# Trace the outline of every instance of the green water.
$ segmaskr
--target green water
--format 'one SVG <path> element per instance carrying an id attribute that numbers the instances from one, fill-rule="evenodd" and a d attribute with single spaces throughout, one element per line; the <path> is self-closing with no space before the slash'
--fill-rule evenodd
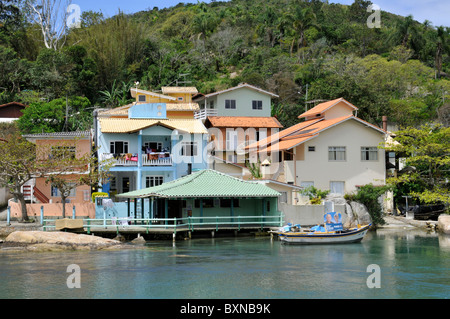
<path id="1" fill-rule="evenodd" d="M 97 299 L 112 298 L 217 299 L 240 298 L 247 299 L 350 298 L 354 299 L 391 298 L 401 299 L 420 298 L 448 298 L 450 294 L 450 237 L 418 231 L 397 232 L 392 230 L 378 230 L 367 235 L 361 243 L 340 245 L 297 246 L 284 244 L 268 237 L 257 238 L 243 237 L 195 239 L 173 243 L 169 241 L 150 241 L 143 249 L 135 250 L 75 252 L 29 253 L 0 252 L 0 298 L 88 298 Z M 76 263 L 80 268 L 81 287 L 69 289 L 67 285 L 67 266 Z M 372 264 L 379 265 L 379 288 L 369 288 L 366 281 L 372 273 L 366 268 Z"/>

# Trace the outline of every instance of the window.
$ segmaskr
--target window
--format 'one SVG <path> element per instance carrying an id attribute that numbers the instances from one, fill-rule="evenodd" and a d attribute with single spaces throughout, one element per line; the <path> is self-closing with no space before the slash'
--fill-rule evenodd
<path id="1" fill-rule="evenodd" d="M 144 95 L 139 95 L 138 97 L 138 101 L 141 102 L 145 102 L 146 100 L 146 96 Z"/>
<path id="2" fill-rule="evenodd" d="M 90 195 L 90 191 L 88 190 L 83 190 L 83 200 L 86 201 L 90 201 L 91 199 Z"/>
<path id="3" fill-rule="evenodd" d="M 282 203 L 287 203 L 288 199 L 287 201 L 288 197 L 287 198 L 288 194 L 287 192 L 281 192 L 280 191 L 281 195 L 279 198 L 279 202 Z"/>
<path id="4" fill-rule="evenodd" d="M 330 181 L 330 193 L 335 194 L 339 194 L 344 195 L 345 191 L 345 182 L 341 181 Z"/>
<path id="5" fill-rule="evenodd" d="M 378 161 L 378 148 L 376 147 L 361 147 L 361 161 Z"/>
<path id="6" fill-rule="evenodd" d="M 75 159 L 76 153 L 76 147 L 74 146 L 52 146 L 51 149 L 51 157 L 54 158 L 60 158 Z"/>
<path id="7" fill-rule="evenodd" d="M 225 108 L 228 109 L 236 109 L 236 100 L 225 100 Z"/>
<path id="8" fill-rule="evenodd" d="M 181 156 L 197 156 L 197 152 L 198 150 L 197 146 L 197 142 L 182 142 L 181 151 Z"/>
<path id="9" fill-rule="evenodd" d="M 177 99 L 178 101 L 182 101 L 185 99 L 182 97 L 178 97 Z"/>
<path id="10" fill-rule="evenodd" d="M 308 151 L 311 152 L 315 152 L 315 146 L 308 146 Z"/>
<path id="11" fill-rule="evenodd" d="M 214 200 L 215 199 L 211 199 L 205 198 L 207 199 L 202 199 L 202 207 L 205 208 L 210 208 L 215 207 Z M 194 204 L 195 208 L 200 208 L 200 199 L 195 199 Z"/>
<path id="12" fill-rule="evenodd" d="M 346 159 L 346 147 L 329 147 L 329 153 L 328 157 L 329 161 L 345 161 Z"/>
<path id="13" fill-rule="evenodd" d="M 214 108 L 214 100 L 213 100 L 209 102 L 209 108 L 212 109 Z"/>
<path id="14" fill-rule="evenodd" d="M 220 207 L 224 208 L 231 207 L 231 203 L 233 200 L 233 207 L 239 207 L 239 199 L 225 199 L 221 198 L 220 201 Z"/>
<path id="15" fill-rule="evenodd" d="M 234 150 L 237 148 L 238 142 L 238 132 L 233 130 L 227 130 L 226 133 L 226 149 L 229 150 Z"/>
<path id="16" fill-rule="evenodd" d="M 252 109 L 257 110 L 262 110 L 262 101 L 257 100 L 253 100 L 252 103 Z"/>
<path id="17" fill-rule="evenodd" d="M 164 180 L 163 176 L 146 176 L 146 188 L 151 187 L 157 186 L 163 184 Z"/>
<path id="18" fill-rule="evenodd" d="M 115 154 L 119 154 L 128 153 L 128 142 L 120 141 L 114 141 L 110 142 L 110 153 Z"/>
<path id="19" fill-rule="evenodd" d="M 70 189 L 67 197 L 75 197 L 76 195 L 76 187 L 75 183 L 68 183 L 67 186 L 72 189 Z M 55 185 L 51 185 L 51 196 L 54 197 L 59 197 L 61 196 L 61 192 L 60 191 Z"/>
<path id="20" fill-rule="evenodd" d="M 144 147 L 147 153 L 150 152 L 161 152 L 162 148 L 162 142 L 145 142 L 144 145 Z"/>
<path id="21" fill-rule="evenodd" d="M 227 157 L 227 161 L 233 163 L 237 163 L 237 155 L 235 154 L 228 154 Z"/>
<path id="22" fill-rule="evenodd" d="M 256 140 L 259 141 L 263 140 L 263 139 L 267 138 L 267 129 L 261 129 L 256 132 Z"/>

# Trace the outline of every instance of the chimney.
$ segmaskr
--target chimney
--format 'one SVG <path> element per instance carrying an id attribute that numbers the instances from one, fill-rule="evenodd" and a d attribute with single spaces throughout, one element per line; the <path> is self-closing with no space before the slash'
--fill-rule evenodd
<path id="1" fill-rule="evenodd" d="M 383 126 L 383 130 L 386 131 L 387 131 L 387 116 L 383 116 L 382 118 Z"/>

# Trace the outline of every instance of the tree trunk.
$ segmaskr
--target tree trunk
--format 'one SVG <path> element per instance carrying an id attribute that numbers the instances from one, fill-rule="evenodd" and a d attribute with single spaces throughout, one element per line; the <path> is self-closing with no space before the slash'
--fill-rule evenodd
<path id="1" fill-rule="evenodd" d="M 17 191 L 13 193 L 14 198 L 21 204 L 22 220 L 23 221 L 28 221 L 28 216 L 27 211 L 26 204 L 23 193 L 22 194 L 19 190 L 17 193 Z"/>
<path id="2" fill-rule="evenodd" d="M 61 192 L 62 208 L 62 218 L 66 218 L 65 212 L 66 200 L 66 198 L 68 197 L 64 196 L 63 192 Z"/>

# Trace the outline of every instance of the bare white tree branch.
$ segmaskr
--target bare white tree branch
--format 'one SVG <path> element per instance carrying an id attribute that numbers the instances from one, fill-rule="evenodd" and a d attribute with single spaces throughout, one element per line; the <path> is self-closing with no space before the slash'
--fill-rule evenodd
<path id="1" fill-rule="evenodd" d="M 67 34 L 67 19 L 68 15 L 67 8 L 71 4 L 71 0 L 26 0 L 26 4 L 30 9 L 32 14 L 31 21 L 38 24 L 40 26 L 45 46 L 50 49 L 59 50 L 64 46 Z"/>

